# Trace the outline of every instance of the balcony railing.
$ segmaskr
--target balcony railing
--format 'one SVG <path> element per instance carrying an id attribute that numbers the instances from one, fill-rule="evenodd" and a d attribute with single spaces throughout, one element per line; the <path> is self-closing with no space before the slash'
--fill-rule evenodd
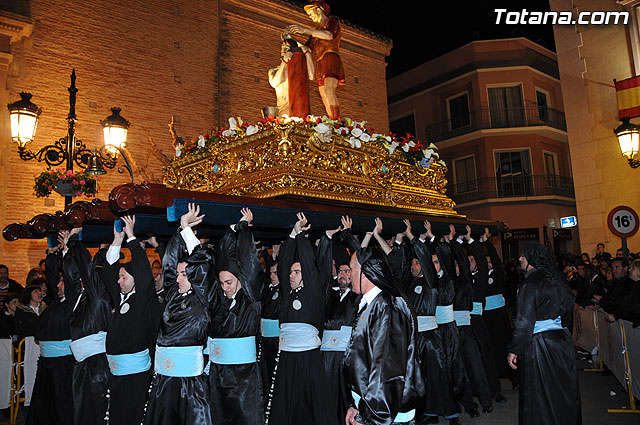
<path id="1" fill-rule="evenodd" d="M 571 198 L 575 198 L 572 178 L 555 175 L 520 175 L 514 176 L 478 179 L 458 184 L 451 184 L 447 186 L 447 195 L 458 204 L 463 204 L 480 200 L 499 198 L 528 197 L 535 196 L 549 196 L 553 195 Z"/>
<path id="2" fill-rule="evenodd" d="M 484 107 L 471 112 L 467 115 L 460 116 L 427 126 L 426 131 L 426 137 L 429 142 L 436 142 L 455 137 L 482 129 L 505 128 L 536 126 L 547 126 L 566 131 L 565 115 L 562 111 L 534 104 L 526 106 L 507 108 L 498 108 Z"/>

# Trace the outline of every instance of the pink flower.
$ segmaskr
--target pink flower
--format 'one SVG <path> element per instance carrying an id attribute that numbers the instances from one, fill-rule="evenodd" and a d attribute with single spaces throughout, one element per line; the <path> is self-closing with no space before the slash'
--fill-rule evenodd
<path id="1" fill-rule="evenodd" d="M 78 185 L 78 181 L 74 179 L 72 183 L 74 185 Z"/>
<path id="2" fill-rule="evenodd" d="M 81 191 L 77 191 L 75 194 L 75 196 L 81 196 L 82 194 L 82 192 Z"/>
<path id="3" fill-rule="evenodd" d="M 85 180 L 80 180 L 80 185 L 85 185 L 86 184 Z"/>
<path id="4" fill-rule="evenodd" d="M 73 175 L 73 171 L 71 170 L 67 170 L 66 176 L 67 175 L 68 177 L 72 177 Z"/>

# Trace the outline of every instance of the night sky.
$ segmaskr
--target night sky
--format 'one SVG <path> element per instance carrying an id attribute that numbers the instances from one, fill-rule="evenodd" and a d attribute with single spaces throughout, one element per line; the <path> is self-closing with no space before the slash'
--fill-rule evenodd
<path id="1" fill-rule="evenodd" d="M 555 52 L 552 25 L 495 25 L 496 15 L 493 9 L 500 8 L 515 11 L 523 10 L 542 12 L 549 11 L 549 4 L 546 0 L 513 2 L 489 0 L 485 1 L 419 1 L 351 0 L 328 0 L 331 7 L 331 13 L 361 26 L 393 39 L 393 48 L 387 60 L 389 64 L 387 68 L 388 77 L 394 76 L 475 40 L 483 40 L 501 38 L 525 37 Z"/>

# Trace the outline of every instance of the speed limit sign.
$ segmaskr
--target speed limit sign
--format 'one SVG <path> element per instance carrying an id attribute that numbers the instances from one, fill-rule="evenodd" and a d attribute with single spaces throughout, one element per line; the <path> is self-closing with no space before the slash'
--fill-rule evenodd
<path id="1" fill-rule="evenodd" d="M 640 222 L 638 215 L 633 209 L 627 206 L 618 206 L 611 210 L 607 219 L 608 227 L 612 233 L 622 238 L 627 238 L 635 234 L 638 230 Z"/>

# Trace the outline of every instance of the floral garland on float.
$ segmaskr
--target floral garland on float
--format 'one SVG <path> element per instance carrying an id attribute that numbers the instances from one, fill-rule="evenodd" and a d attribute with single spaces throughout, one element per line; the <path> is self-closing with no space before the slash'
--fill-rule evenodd
<path id="1" fill-rule="evenodd" d="M 322 142 L 329 143 L 333 137 L 340 137 L 351 145 L 355 149 L 360 149 L 364 143 L 376 144 L 386 149 L 390 155 L 399 152 L 405 161 L 411 164 L 419 164 L 425 169 L 429 168 L 435 161 L 445 167 L 445 162 L 439 158 L 436 146 L 432 143 L 426 146 L 409 133 L 400 137 L 392 133 L 388 135 L 375 133 L 373 127 L 366 127 L 367 121 L 356 121 L 349 118 L 341 118 L 333 120 L 325 116 L 308 115 L 304 118 L 286 116 L 275 118 L 271 116 L 262 119 L 255 125 L 250 125 L 239 118 L 229 117 L 229 127 L 206 133 L 175 147 L 176 159 L 182 159 L 202 150 L 207 150 L 216 145 L 254 134 L 274 126 L 295 123 L 314 130 Z"/>

